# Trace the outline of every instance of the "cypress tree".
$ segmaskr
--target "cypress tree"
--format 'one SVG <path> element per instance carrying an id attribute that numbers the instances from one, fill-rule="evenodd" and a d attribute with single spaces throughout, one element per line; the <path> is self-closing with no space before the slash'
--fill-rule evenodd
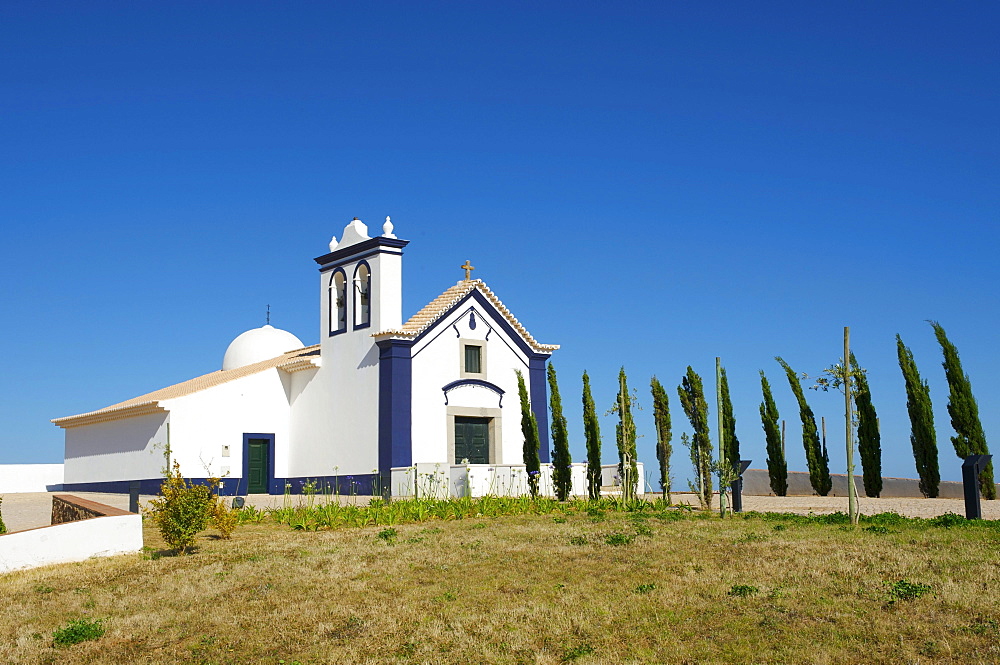
<path id="1" fill-rule="evenodd" d="M 815 417 L 804 396 L 802 388 L 797 376 L 790 366 L 780 357 L 774 357 L 784 370 L 790 386 L 798 403 L 802 428 L 802 437 L 812 488 L 821 496 L 827 496 L 832 488 L 832 481 L 829 471 L 829 460 L 825 445 L 821 445 L 819 433 L 816 424 Z"/>
<path id="2" fill-rule="evenodd" d="M 566 419 L 563 413 L 554 365 L 550 362 L 547 369 L 547 377 L 550 390 L 550 404 L 552 423 L 553 450 L 552 459 L 553 468 L 552 475 L 556 497 L 560 501 L 565 501 L 569 496 L 572 488 L 571 463 Z"/>
<path id="3" fill-rule="evenodd" d="M 707 509 L 710 505 L 713 491 L 711 473 L 713 463 L 707 404 L 704 396 L 702 378 L 689 366 L 677 391 L 684 411 L 692 426 L 693 436 L 689 441 L 692 461 L 695 467 L 697 482 L 692 488 L 698 493 L 702 507 Z"/>
<path id="4" fill-rule="evenodd" d="M 724 463 L 738 469 L 741 454 L 739 441 L 736 435 L 736 423 L 730 396 L 728 381 L 725 368 L 721 368 L 721 379 L 722 417 L 726 460 L 720 460 L 720 464 Z"/>
<path id="5" fill-rule="evenodd" d="M 583 376 L 583 410 L 584 430 L 587 453 L 587 469 L 588 495 L 591 500 L 596 500 L 600 498 L 601 482 L 601 440 L 600 429 L 594 401 L 592 397 L 589 376 L 585 370 Z"/>
<path id="6" fill-rule="evenodd" d="M 659 465 L 660 481 L 663 499 L 670 503 L 670 458 L 672 453 L 671 438 L 671 424 L 668 400 L 668 394 L 655 376 L 651 380 L 651 386 L 654 420 L 656 431 L 656 454 Z"/>
<path id="7" fill-rule="evenodd" d="M 537 497 L 538 493 L 540 466 L 539 450 L 540 442 L 536 418 L 531 410 L 527 391 L 523 376 L 520 370 L 515 370 L 517 378 L 521 413 L 521 428 L 524 440 L 522 454 L 528 477 L 529 491 L 532 497 Z"/>
<path id="8" fill-rule="evenodd" d="M 850 358 L 853 371 L 852 376 L 854 380 L 853 392 L 857 416 L 857 430 L 858 450 L 863 470 L 863 484 L 867 497 L 878 497 L 882 489 L 881 455 L 880 438 L 877 413 L 872 403 L 870 391 L 865 372 L 861 369 L 853 352 Z"/>
<path id="9" fill-rule="evenodd" d="M 632 414 L 632 402 L 628 390 L 625 369 L 621 367 L 619 375 L 619 391 L 614 408 L 610 410 L 619 416 L 619 422 L 616 428 L 616 437 L 619 455 L 619 476 L 622 482 L 623 498 L 628 499 L 634 498 L 638 481 L 637 474 L 636 443 L 636 431 Z"/>
<path id="10" fill-rule="evenodd" d="M 951 440 L 958 456 L 963 459 L 972 454 L 990 454 L 979 416 L 978 405 L 972 393 L 971 384 L 968 375 L 964 373 L 957 349 L 948 339 L 942 326 L 937 321 L 930 321 L 938 341 L 942 348 L 944 358 L 943 365 L 949 387 L 949 401 L 947 408 L 956 435 Z M 990 500 L 996 499 L 996 490 L 993 478 L 993 465 L 991 460 L 979 475 L 980 490 L 983 497 Z"/>
<path id="11" fill-rule="evenodd" d="M 766 441 L 767 462 L 770 487 L 776 496 L 787 496 L 787 463 L 784 456 L 781 433 L 779 425 L 779 413 L 773 398 L 772 392 L 763 370 L 760 371 L 763 401 L 760 405 L 760 413 Z"/>
<path id="12" fill-rule="evenodd" d="M 907 398 L 907 409 L 911 425 L 910 439 L 919 481 L 919 489 L 925 497 L 934 498 L 938 496 L 940 479 L 938 452 L 929 384 L 921 378 L 911 351 L 902 341 L 900 335 L 896 335 L 898 361 L 905 383 Z"/>

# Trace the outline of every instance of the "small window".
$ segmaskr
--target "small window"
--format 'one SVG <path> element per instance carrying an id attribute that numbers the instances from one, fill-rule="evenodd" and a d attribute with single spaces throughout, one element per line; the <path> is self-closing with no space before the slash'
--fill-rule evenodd
<path id="1" fill-rule="evenodd" d="M 482 373 L 482 347 L 474 345 L 465 345 L 465 372 L 468 373 L 477 374 Z"/>

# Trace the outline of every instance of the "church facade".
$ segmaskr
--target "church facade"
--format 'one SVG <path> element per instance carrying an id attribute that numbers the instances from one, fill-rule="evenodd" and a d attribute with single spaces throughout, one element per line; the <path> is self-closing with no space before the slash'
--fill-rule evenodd
<path id="1" fill-rule="evenodd" d="M 65 431 L 64 490 L 126 492 L 137 483 L 142 493 L 157 493 L 165 464 L 177 461 L 184 476 L 196 480 L 221 476 L 223 494 L 298 492 L 311 481 L 341 493 L 373 494 L 410 492 L 419 468 L 509 470 L 522 464 L 522 437 L 516 371 L 522 373 L 539 426 L 541 462 L 548 462 L 546 363 L 558 346 L 538 343 L 481 279 L 472 279 L 467 261 L 465 277 L 404 322 L 402 318 L 402 255 L 408 241 L 397 238 L 387 217 L 381 236 L 369 237 L 366 225 L 354 218 L 318 259 L 320 344 L 305 346 L 293 334 L 267 326 L 245 332 L 229 345 L 220 370 L 97 410 L 52 420 Z"/>

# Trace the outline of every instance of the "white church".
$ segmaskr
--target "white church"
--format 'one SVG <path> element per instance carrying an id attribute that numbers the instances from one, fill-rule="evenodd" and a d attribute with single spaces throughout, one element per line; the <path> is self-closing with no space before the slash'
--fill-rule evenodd
<path id="1" fill-rule="evenodd" d="M 472 278 L 467 260 L 465 277 L 404 322 L 402 318 L 402 255 L 408 241 L 396 238 L 388 217 L 381 236 L 369 237 L 367 226 L 355 217 L 318 259 L 320 344 L 305 347 L 294 334 L 268 326 L 241 333 L 226 349 L 220 370 L 93 411 L 51 421 L 65 430 L 64 491 L 128 492 L 135 482 L 142 493 L 158 493 L 167 450 L 188 479 L 221 478 L 224 495 L 297 493 L 310 481 L 340 493 L 407 495 L 422 485 L 441 493 L 520 493 L 524 487 L 519 402 L 515 369 L 523 373 L 539 428 L 541 461 L 549 462 L 545 364 L 557 346 L 538 343 L 482 280 Z M 574 486 L 583 486 L 582 468 L 574 468 Z"/>

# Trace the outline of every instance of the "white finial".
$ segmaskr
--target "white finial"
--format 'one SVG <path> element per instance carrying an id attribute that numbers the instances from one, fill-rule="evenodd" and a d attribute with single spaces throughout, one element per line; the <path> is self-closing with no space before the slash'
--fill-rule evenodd
<path id="1" fill-rule="evenodd" d="M 394 226 L 391 221 L 390 216 L 386 216 L 385 222 L 382 227 L 383 231 L 383 237 L 392 238 L 396 238 L 396 236 L 392 233 Z"/>
<path id="2" fill-rule="evenodd" d="M 338 242 L 336 236 L 334 236 L 336 235 L 332 236 L 329 245 L 329 249 L 331 252 L 335 250 L 338 246 Z"/>

